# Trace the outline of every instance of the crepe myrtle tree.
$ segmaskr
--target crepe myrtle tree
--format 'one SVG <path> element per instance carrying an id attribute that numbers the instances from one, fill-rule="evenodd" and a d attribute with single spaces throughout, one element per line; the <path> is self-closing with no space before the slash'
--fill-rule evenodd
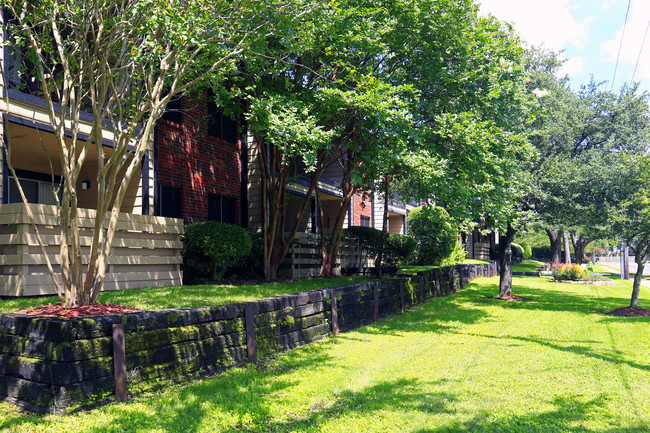
<path id="1" fill-rule="evenodd" d="M 2 24 L 8 37 L 5 42 L 16 52 L 23 53 L 27 61 L 20 74 L 29 74 L 37 80 L 57 146 L 57 153 L 51 157 L 52 166 L 60 165 L 62 182 L 59 205 L 61 246 L 58 255 L 61 270 L 56 272 L 36 230 L 37 237 L 58 295 L 68 308 L 95 303 L 102 288 L 120 211 L 127 189 L 139 169 L 145 152 L 151 148 L 155 124 L 172 98 L 197 85 L 206 78 L 217 83 L 252 46 L 287 22 L 282 17 L 308 13 L 309 8 L 294 2 L 282 2 L 245 0 L 236 2 L 167 0 L 127 0 L 116 2 L 69 0 L 43 0 L 36 3 L 24 0 L 1 0 L 10 19 Z M 97 213 L 89 251 L 83 251 L 76 186 L 80 175 L 88 169 L 84 164 L 91 153 L 97 157 Z M 90 111 L 93 117 L 86 140 L 82 139 L 82 111 Z M 11 144 L 7 143 L 7 162 L 24 202 L 28 202 L 11 164 Z M 107 137 L 113 142 L 112 152 L 108 153 L 101 144 Z M 5 111 L 12 110 L 5 90 Z M 29 219 L 34 222 L 30 207 L 26 206 Z M 3 85 L 7 89 L 7 77 L 3 75 Z"/>

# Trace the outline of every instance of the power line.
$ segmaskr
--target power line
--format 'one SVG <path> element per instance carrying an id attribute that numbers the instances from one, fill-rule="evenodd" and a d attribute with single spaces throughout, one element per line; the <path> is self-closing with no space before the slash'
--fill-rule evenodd
<path id="1" fill-rule="evenodd" d="M 616 63 L 613 77 L 612 81 L 611 92 L 612 90 L 613 92 L 615 79 L 621 51 L 623 41 L 627 22 L 631 3 L 631 0 L 629 0 L 624 24 L 623 29 L 621 40 L 619 46 Z"/>
<path id="2" fill-rule="evenodd" d="M 630 83 L 633 83 L 637 68 L 639 63 L 643 48 L 648 32 L 650 28 L 650 19 L 646 28 L 645 32 L 636 62 L 632 77 Z"/>

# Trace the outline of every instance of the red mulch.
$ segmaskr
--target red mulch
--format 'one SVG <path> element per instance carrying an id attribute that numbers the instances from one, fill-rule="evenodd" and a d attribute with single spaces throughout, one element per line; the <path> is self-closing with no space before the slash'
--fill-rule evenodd
<path id="1" fill-rule="evenodd" d="M 510 296 L 496 297 L 492 299 L 500 300 L 517 301 L 525 302 L 527 301 L 531 301 L 534 299 L 513 295 Z"/>
<path id="2" fill-rule="evenodd" d="M 595 312 L 599 314 L 618 316 L 623 317 L 650 317 L 650 311 L 642 308 L 634 307 L 622 307 L 609 311 Z"/>
<path id="3" fill-rule="evenodd" d="M 141 310 L 125 306 L 110 304 L 96 304 L 85 306 L 71 308 L 67 308 L 60 303 L 18 310 L 15 313 L 33 316 L 47 317 L 68 318 L 100 315 L 130 313 L 142 311 Z"/>

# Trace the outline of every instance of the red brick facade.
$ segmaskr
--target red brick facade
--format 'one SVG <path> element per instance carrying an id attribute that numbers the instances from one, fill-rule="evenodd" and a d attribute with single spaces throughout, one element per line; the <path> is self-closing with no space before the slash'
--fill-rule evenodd
<path id="1" fill-rule="evenodd" d="M 208 220 L 208 194 L 215 194 L 236 199 L 236 223 L 241 224 L 241 180 L 242 176 L 241 151 L 241 142 L 231 143 L 208 135 L 208 110 L 207 97 L 205 94 L 200 100 L 183 99 L 182 124 L 177 124 L 161 118 L 157 128 L 157 180 L 159 184 L 181 189 L 181 216 L 187 223 Z"/>
<path id="2" fill-rule="evenodd" d="M 372 210 L 372 206 L 370 197 L 366 197 L 364 200 L 364 194 L 356 194 L 353 199 L 353 207 L 352 211 L 353 217 L 353 226 L 361 226 L 361 216 L 371 218 Z M 372 224 L 372 220 L 370 223 Z"/>

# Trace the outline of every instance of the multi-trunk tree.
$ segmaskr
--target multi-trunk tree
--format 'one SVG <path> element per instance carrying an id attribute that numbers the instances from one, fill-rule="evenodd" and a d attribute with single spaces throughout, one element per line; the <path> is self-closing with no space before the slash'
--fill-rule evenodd
<path id="1" fill-rule="evenodd" d="M 140 167 L 145 152 L 151 148 L 155 124 L 170 100 L 208 77 L 216 82 L 235 67 L 237 58 L 285 21 L 282 17 L 299 15 L 305 11 L 298 4 L 255 1 L 225 2 L 203 2 L 136 0 L 116 2 L 97 2 L 49 0 L 38 1 L 1 1 L 10 19 L 2 25 L 9 38 L 5 41 L 16 52 L 24 54 L 25 63 L 20 73 L 32 75 L 39 84 L 46 112 L 56 140 L 57 154 L 51 156 L 61 168 L 62 190 L 59 206 L 61 245 L 58 256 L 60 271 L 55 270 L 49 255 L 43 251 L 58 294 L 68 307 L 94 303 L 102 288 L 120 211 L 128 187 Z M 82 244 L 76 188 L 87 158 L 92 152 L 97 158 L 97 214 L 89 251 Z M 92 116 L 87 140 L 81 136 L 83 111 L 91 112 Z M 7 162 L 19 188 L 20 184 L 11 165 L 11 143 L 7 143 Z M 110 139 L 113 147 L 109 153 L 103 146 L 104 139 Z M 13 108 L 5 91 L 5 111 Z"/>

